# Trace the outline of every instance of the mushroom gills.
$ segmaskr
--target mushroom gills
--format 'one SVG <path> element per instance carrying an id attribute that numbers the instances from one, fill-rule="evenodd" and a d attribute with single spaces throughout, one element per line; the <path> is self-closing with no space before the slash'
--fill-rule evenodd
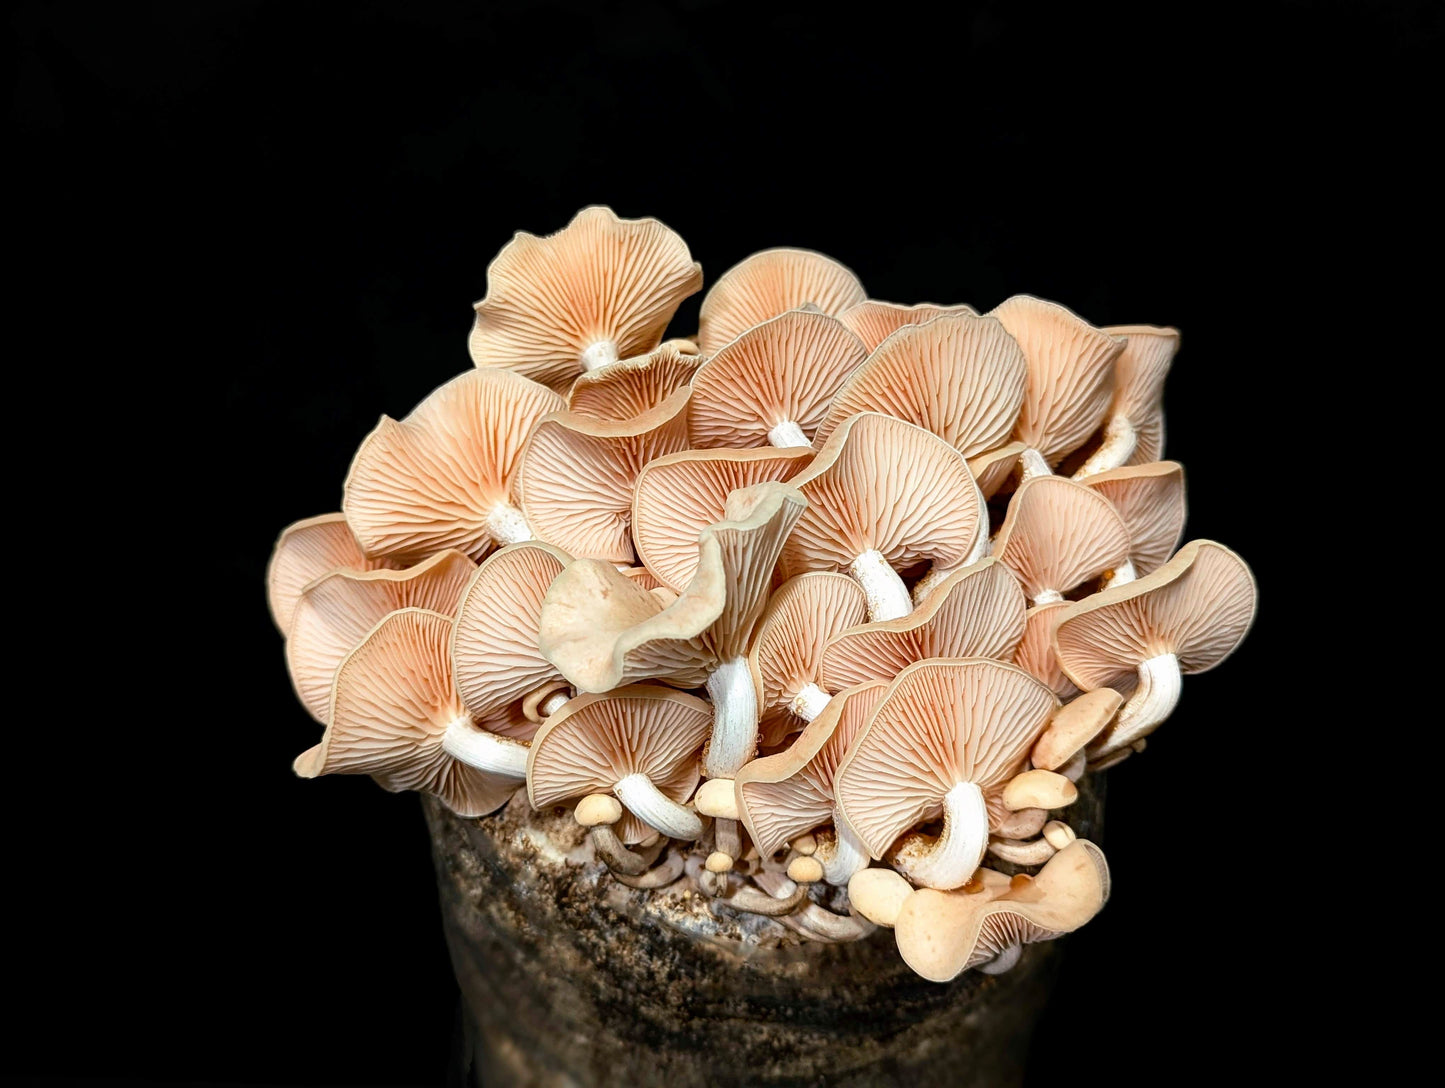
<path id="1" fill-rule="evenodd" d="M 759 717 L 756 693 L 747 657 L 740 657 L 720 663 L 709 675 L 706 687 L 714 707 L 714 722 L 705 762 L 705 771 L 709 778 L 730 778 L 755 755 Z"/>
<path id="2" fill-rule="evenodd" d="M 486 519 L 486 529 L 490 536 L 501 546 L 533 540 L 535 537 L 521 510 L 511 503 L 504 500 L 493 506 Z"/>
<path id="3" fill-rule="evenodd" d="M 1138 687 L 1119 709 L 1114 724 L 1096 748 L 1088 749 L 1090 764 L 1133 744 L 1149 734 L 1170 715 L 1179 701 L 1182 678 L 1177 656 L 1171 652 L 1147 659 L 1138 667 Z"/>
<path id="4" fill-rule="evenodd" d="M 849 567 L 850 573 L 864 590 L 870 623 L 901 618 L 910 614 L 913 607 L 912 599 L 901 578 L 877 549 L 869 549 L 853 559 Z"/>
<path id="5" fill-rule="evenodd" d="M 700 818 L 693 812 L 662 794 L 645 774 L 635 773 L 626 776 L 615 784 L 614 792 L 624 806 L 647 825 L 670 837 L 692 842 L 700 837 L 703 829 Z"/>
<path id="6" fill-rule="evenodd" d="M 912 882 L 940 890 L 949 890 L 963 886 L 979 867 L 988 845 L 989 820 L 982 790 L 974 783 L 965 781 L 954 785 L 943 798 L 944 824 L 942 834 L 924 851 L 900 850 L 895 866 Z"/>
<path id="7" fill-rule="evenodd" d="M 476 728 L 468 717 L 459 717 L 450 722 L 442 738 L 442 747 L 445 752 L 464 764 L 479 770 L 518 779 L 525 779 L 529 747 L 521 742 Z"/>

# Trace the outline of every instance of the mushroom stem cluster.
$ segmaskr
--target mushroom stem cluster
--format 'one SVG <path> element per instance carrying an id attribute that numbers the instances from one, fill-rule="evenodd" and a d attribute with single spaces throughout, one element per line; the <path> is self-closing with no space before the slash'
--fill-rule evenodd
<path id="1" fill-rule="evenodd" d="M 464 817 L 488 818 L 521 791 L 534 810 L 572 810 L 601 878 L 656 896 L 701 891 L 709 923 L 753 914 L 744 931 L 786 941 L 847 942 L 889 926 L 906 963 L 928 980 L 1007 971 L 1028 955 L 1023 945 L 1073 932 L 1105 905 L 1111 876 L 1084 820 L 1069 817 L 1090 777 L 1135 755 L 1178 707 L 1185 677 L 1211 670 L 1237 648 L 1252 623 L 1257 590 L 1247 565 L 1223 544 L 1180 540 L 1186 516 L 1182 466 L 1163 459 L 1162 384 L 1180 344 L 1177 330 L 1147 325 L 1096 327 L 1057 303 L 1018 294 L 992 309 L 874 301 L 853 272 L 823 253 L 781 247 L 751 255 L 724 273 L 705 294 L 696 333 L 664 340 L 676 310 L 704 281 L 683 239 L 662 223 L 589 206 L 554 235 L 517 234 L 490 265 L 467 345 L 474 365 L 362 439 L 344 484 L 342 508 L 283 530 L 267 570 L 267 594 L 299 700 L 324 731 L 293 763 L 298 775 L 367 774 L 389 791 L 424 790 Z"/>

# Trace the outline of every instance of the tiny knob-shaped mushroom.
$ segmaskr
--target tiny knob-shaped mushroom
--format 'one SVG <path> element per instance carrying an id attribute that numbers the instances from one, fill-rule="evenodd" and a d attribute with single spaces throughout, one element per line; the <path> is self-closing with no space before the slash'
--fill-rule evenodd
<path id="1" fill-rule="evenodd" d="M 848 884 L 849 901 L 855 910 L 875 924 L 891 928 L 904 902 L 913 892 L 912 886 L 895 870 L 888 868 L 866 868 L 854 874 Z"/>
<path id="2" fill-rule="evenodd" d="M 1048 770 L 1034 769 L 1018 774 L 1003 787 L 1002 798 L 1005 807 L 1015 811 L 1023 809 L 1056 809 L 1073 803 L 1078 797 L 1077 787 L 1065 776 Z"/>
<path id="3" fill-rule="evenodd" d="M 574 817 L 577 823 L 585 827 L 592 827 L 615 824 L 621 818 L 623 810 L 620 802 L 613 796 L 602 794 L 592 794 L 585 797 L 579 802 L 574 811 Z"/>
<path id="4" fill-rule="evenodd" d="M 787 869 L 787 874 L 789 878 L 800 884 L 815 883 L 822 880 L 824 873 L 823 864 L 813 857 L 799 856 L 791 861 Z"/>
<path id="5" fill-rule="evenodd" d="M 1062 850 L 1077 838 L 1076 832 L 1066 823 L 1055 820 L 1046 824 L 1043 829 L 1043 838 L 1057 850 Z"/>
<path id="6" fill-rule="evenodd" d="M 714 818 L 734 820 L 740 819 L 736 796 L 734 779 L 728 778 L 714 778 L 706 781 L 699 788 L 695 796 L 695 807 L 700 814 Z"/>

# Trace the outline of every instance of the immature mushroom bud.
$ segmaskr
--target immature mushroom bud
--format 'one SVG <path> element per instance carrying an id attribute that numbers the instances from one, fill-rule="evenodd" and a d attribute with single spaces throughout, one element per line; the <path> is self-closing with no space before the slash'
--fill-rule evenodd
<path id="1" fill-rule="evenodd" d="M 1047 688 L 1012 665 L 985 659 L 932 659 L 912 665 L 898 675 L 851 746 L 834 779 L 838 812 L 864 843 L 873 858 L 880 859 L 899 836 L 921 823 L 943 817 L 943 834 L 925 850 L 912 852 L 903 862 L 909 880 L 937 888 L 957 888 L 966 883 L 978 867 L 987 846 L 990 820 L 985 798 L 1025 768 L 1028 753 L 1058 704 Z"/>
<path id="2" fill-rule="evenodd" d="M 632 538 L 638 557 L 660 583 L 680 592 L 690 582 L 698 567 L 698 535 L 709 525 L 724 519 L 727 498 L 733 491 L 767 481 L 787 481 L 811 463 L 813 451 L 803 448 L 780 449 L 765 448 L 741 450 L 690 450 L 660 457 L 646 464 L 635 481 L 632 516 Z"/>
<path id="3" fill-rule="evenodd" d="M 848 884 L 849 899 L 853 908 L 874 924 L 892 928 L 904 903 L 913 894 L 914 889 L 901 875 L 891 868 L 874 867 L 860 870 L 851 877 Z"/>
<path id="4" fill-rule="evenodd" d="M 521 450 L 537 420 L 563 406 L 561 398 L 543 386 L 502 369 L 464 373 L 436 389 L 399 423 L 385 416 L 357 450 L 344 486 L 343 510 L 353 532 L 367 555 L 420 558 L 445 548 L 456 548 L 477 560 L 495 545 L 530 540 L 533 533 L 513 499 L 512 488 Z"/>
<path id="5" fill-rule="evenodd" d="M 912 600 L 897 571 L 929 561 L 940 567 L 961 567 L 970 559 L 985 512 L 982 497 L 962 456 L 941 438 L 910 423 L 875 413 L 861 413 L 843 421 L 807 468 L 791 480 L 810 504 L 783 549 L 779 567 L 785 577 L 817 569 L 848 570 L 863 587 L 872 621 L 895 619 L 912 611 Z"/>
<path id="6" fill-rule="evenodd" d="M 506 367 L 563 392 L 578 374 L 656 348 L 679 303 L 702 287 L 702 271 L 679 236 L 655 219 L 620 220 L 608 207 L 592 206 L 581 210 L 563 230 L 544 238 L 518 231 L 487 268 L 487 297 L 475 304 L 476 318 L 468 341 L 472 359 L 478 367 Z"/>
<path id="7" fill-rule="evenodd" d="M 1026 603 L 1018 581 L 1007 568 L 990 558 L 953 573 L 916 611 L 900 619 L 854 626 L 831 637 L 823 651 L 821 671 L 823 688 L 832 691 L 873 680 L 892 680 L 904 667 L 927 658 L 983 657 L 1009 660 L 1024 634 Z"/>
<path id="8" fill-rule="evenodd" d="M 961 314 L 976 315 L 976 311 L 966 303 L 947 306 L 930 303 L 905 305 L 867 299 L 845 310 L 837 316 L 864 344 L 868 351 L 872 351 L 897 330 L 909 326 L 922 325 L 942 316 Z"/>
<path id="9" fill-rule="evenodd" d="M 710 357 L 692 379 L 693 395 L 689 405 L 689 428 L 693 443 L 700 447 L 807 447 L 839 388 L 868 354 L 862 343 L 836 319 L 822 313 L 792 310 L 745 331 Z"/>
<path id="10" fill-rule="evenodd" d="M 1177 329 L 1135 325 L 1105 327 L 1104 333 L 1125 338 L 1126 345 L 1114 364 L 1115 388 L 1101 443 L 1074 475 L 1077 480 L 1122 466 L 1155 462 L 1163 455 L 1164 425 L 1162 405 L 1163 386 L 1180 340 Z"/>
<path id="11" fill-rule="evenodd" d="M 1020 347 L 996 318 L 963 313 L 939 317 L 925 324 L 904 326 L 878 345 L 840 388 L 817 431 L 815 443 L 821 445 L 844 419 L 859 412 L 874 411 L 908 421 L 941 437 L 968 459 L 1007 444 L 1016 423 L 1028 378 L 1028 368 Z"/>
<path id="12" fill-rule="evenodd" d="M 385 557 L 369 558 L 362 550 L 341 512 L 300 520 L 286 527 L 278 537 L 266 571 L 268 603 L 274 622 L 284 636 L 290 632 L 297 605 L 306 587 L 325 574 L 338 569 L 361 571 L 393 567 L 398 565 Z"/>
<path id="13" fill-rule="evenodd" d="M 568 408 L 571 412 L 603 420 L 619 422 L 632 420 L 662 405 L 675 392 L 689 383 L 703 360 L 697 353 L 683 354 L 674 342 L 667 342 L 645 355 L 612 363 L 579 375 L 567 394 Z"/>
<path id="14" fill-rule="evenodd" d="M 1185 492 L 1182 466 L 1175 462 L 1158 462 L 1101 472 L 1088 478 L 1083 484 L 1107 499 L 1126 525 L 1130 538 L 1129 560 L 1109 577 L 1108 584 L 1123 584 L 1131 579 L 1151 572 L 1166 562 L 1178 547 L 1183 532 L 1186 516 Z"/>
<path id="15" fill-rule="evenodd" d="M 317 721 L 325 722 L 336 671 L 346 657 L 387 614 L 412 606 L 451 616 L 456 611 L 458 599 L 477 567 L 462 553 L 449 549 L 405 570 L 334 570 L 308 585 L 296 607 L 285 650 L 288 668 L 298 700 Z"/>
<path id="16" fill-rule="evenodd" d="M 1122 565 L 1127 560 L 1130 542 L 1127 527 L 1105 498 L 1085 487 L 1063 477 L 1047 476 L 1024 480 L 1010 501 L 1007 514 L 993 542 L 991 553 L 1018 576 L 1026 594 L 1034 605 L 1062 601 L 1066 593 L 1085 582 Z"/>
<path id="17" fill-rule="evenodd" d="M 1068 612 L 1071 602 L 1061 601 L 1034 606 L 1026 612 L 1024 634 L 1013 659 L 1014 663 L 1045 684 L 1062 700 L 1067 700 L 1078 694 L 1079 690 L 1060 668 L 1053 647 L 1053 633 L 1058 623 Z"/>
<path id="18" fill-rule="evenodd" d="M 627 845 L 643 841 L 651 828 L 675 839 L 696 840 L 704 828 L 697 814 L 683 805 L 698 783 L 697 753 L 707 736 L 712 719 L 711 708 L 702 700 L 670 689 L 648 685 L 631 685 L 603 695 L 585 694 L 574 699 L 549 719 L 534 736 L 527 765 L 528 798 L 537 809 L 607 790 L 615 794 L 627 811 L 616 826 L 619 838 Z"/>
<path id="19" fill-rule="evenodd" d="M 1186 544 L 1175 557 L 1154 572 L 1126 585 L 1108 589 L 1072 605 L 1055 630 L 1054 643 L 1060 666 L 1085 691 L 1108 685 L 1129 695 L 1110 728 L 1087 749 L 1091 764 L 1131 745 L 1152 732 L 1171 713 L 1179 698 L 1181 675 L 1208 671 L 1232 653 L 1249 629 L 1256 609 L 1257 591 L 1251 570 L 1235 553 L 1215 542 L 1199 539 Z"/>
<path id="20" fill-rule="evenodd" d="M 828 691 L 820 686 L 824 646 L 833 635 L 866 620 L 866 600 L 859 584 L 846 575 L 815 571 L 790 578 L 772 595 L 756 627 L 749 653 L 750 669 L 758 696 L 761 738 L 769 747 L 781 743 L 788 734 L 816 718 L 831 698 Z"/>
<path id="21" fill-rule="evenodd" d="M 450 617 L 411 607 L 388 615 L 340 665 L 332 690 L 327 729 L 320 743 L 298 756 L 293 766 L 298 776 L 310 778 L 325 774 L 369 774 L 388 791 L 421 790 L 434 794 L 461 816 L 483 816 L 501 807 L 522 784 L 521 777 L 479 770 L 456 760 L 443 741 L 458 721 L 475 731 L 452 681 L 448 648 L 452 625 Z M 520 748 L 525 753 L 525 745 L 497 738 Z"/>
<path id="22" fill-rule="evenodd" d="M 697 342 L 703 353 L 710 356 L 744 332 L 782 313 L 810 304 L 825 314 L 835 315 L 866 298 L 866 292 L 852 272 L 838 262 L 822 254 L 795 248 L 777 248 L 756 252 L 724 273 L 711 287 L 702 301 Z"/>
<path id="23" fill-rule="evenodd" d="M 1125 345 L 1125 340 L 1093 327 L 1062 306 L 1027 295 L 1015 295 L 991 311 L 1020 345 L 1028 362 L 1029 379 L 1015 434 L 1027 447 L 1022 457 L 1025 478 L 1046 474 L 1068 454 L 1088 440 L 1104 418 L 1114 390 L 1114 364 Z"/>
<path id="24" fill-rule="evenodd" d="M 1058 770 L 1109 725 L 1124 698 L 1112 688 L 1104 687 L 1081 695 L 1062 706 L 1054 715 L 1032 750 L 1031 761 L 1035 767 L 1047 770 Z"/>
<path id="25" fill-rule="evenodd" d="M 828 883 L 838 885 L 845 884 L 855 871 L 868 865 L 868 854 L 851 830 L 837 816 L 834 797 L 834 777 L 838 765 L 887 686 L 881 683 L 872 683 L 838 692 L 785 752 L 748 762 L 736 775 L 736 806 L 761 855 L 771 855 L 796 836 L 831 822 L 838 830 L 832 846 L 815 850 Z"/>
<path id="26" fill-rule="evenodd" d="M 1075 784 L 1062 775 L 1043 769 L 1029 769 L 1021 772 L 1005 784 L 1002 793 L 1002 801 L 1009 810 L 1035 809 L 1052 810 L 1068 806 L 1078 799 L 1078 791 Z"/>
<path id="27" fill-rule="evenodd" d="M 629 564 L 634 558 L 630 528 L 635 480 L 645 464 L 655 458 L 687 448 L 686 407 L 690 390 L 683 387 L 657 407 L 625 422 L 604 421 L 572 412 L 555 412 L 537 422 L 516 470 L 521 507 L 537 536 L 577 557 Z"/>

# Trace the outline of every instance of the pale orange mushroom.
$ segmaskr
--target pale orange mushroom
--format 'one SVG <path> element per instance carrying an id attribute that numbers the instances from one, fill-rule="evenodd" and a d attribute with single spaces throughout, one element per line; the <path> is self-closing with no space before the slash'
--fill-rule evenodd
<path id="1" fill-rule="evenodd" d="M 699 333 L 695 339 L 704 355 L 711 355 L 749 329 L 783 313 L 809 305 L 826 314 L 836 315 L 866 298 L 866 291 L 851 271 L 833 259 L 813 251 L 783 247 L 756 252 L 726 271 L 710 288 L 701 304 Z"/>
<path id="2" fill-rule="evenodd" d="M 1159 462 L 1104 471 L 1081 481 L 1109 501 L 1128 528 L 1130 539 L 1130 555 L 1123 567 L 1115 571 L 1108 584 L 1121 584 L 1158 568 L 1175 552 L 1181 539 L 1187 515 L 1183 469 L 1177 462 Z"/>
<path id="3" fill-rule="evenodd" d="M 700 355 L 680 350 L 678 341 L 669 341 L 645 355 L 607 365 L 578 376 L 568 392 L 568 409 L 574 413 L 610 421 L 632 420 L 661 405 L 679 389 L 689 384 L 703 360 Z"/>
<path id="4" fill-rule="evenodd" d="M 455 548 L 478 560 L 495 545 L 531 539 L 534 534 L 513 500 L 514 478 L 524 444 L 538 419 L 563 407 L 562 399 L 547 388 L 509 371 L 492 369 L 467 372 L 437 388 L 400 422 L 385 417 L 363 442 L 354 459 L 344 485 L 343 511 L 353 533 L 367 555 L 419 559 L 446 548 Z"/>
<path id="5" fill-rule="evenodd" d="M 1063 600 L 1066 593 L 1087 581 L 1121 567 L 1129 558 L 1130 536 L 1124 521 L 1102 495 L 1069 479 L 1050 475 L 1026 479 L 1012 496 L 1005 519 L 992 544 L 991 553 L 1018 576 L 1031 603 L 1038 605 Z"/>
<path id="6" fill-rule="evenodd" d="M 620 219 L 608 207 L 592 206 L 579 211 L 566 228 L 545 238 L 518 231 L 487 268 L 487 296 L 475 305 L 476 316 L 469 340 L 470 355 L 478 367 L 506 367 L 563 393 L 578 374 L 655 349 L 680 302 L 702 287 L 702 272 L 681 237 L 655 219 Z"/>
<path id="7" fill-rule="evenodd" d="M 1162 459 L 1164 444 L 1163 386 L 1180 342 L 1179 330 L 1143 325 L 1105 327 L 1104 333 L 1125 338 L 1126 346 L 1114 364 L 1115 390 L 1100 445 L 1073 475 L 1080 480 L 1125 465 L 1147 464 Z"/>
<path id="8" fill-rule="evenodd" d="M 946 306 L 930 303 L 907 305 L 891 303 L 879 300 L 865 299 L 838 314 L 839 319 L 862 341 L 870 353 L 895 331 L 908 325 L 921 325 L 943 315 L 962 314 L 975 315 L 976 311 L 966 303 Z"/>
<path id="9" fill-rule="evenodd" d="M 1053 647 L 1054 630 L 1073 602 L 1058 601 L 1035 606 L 1026 611 L 1024 633 L 1013 657 L 1014 663 L 1050 688 L 1060 699 L 1067 700 L 1078 694 L 1079 690 L 1065 674 L 1059 665 Z"/>
<path id="10" fill-rule="evenodd" d="M 970 458 L 968 464 L 984 497 L 991 500 L 1012 474 L 1026 448 L 1022 442 L 1014 441 L 1004 446 Z"/>
<path id="11" fill-rule="evenodd" d="M 306 586 L 325 574 L 340 569 L 363 571 L 397 566 L 393 561 L 384 557 L 371 558 L 364 553 L 347 523 L 344 513 L 332 513 L 301 520 L 286 527 L 278 536 L 266 572 L 268 605 L 274 622 L 284 636 L 289 632 L 298 603 Z"/>

